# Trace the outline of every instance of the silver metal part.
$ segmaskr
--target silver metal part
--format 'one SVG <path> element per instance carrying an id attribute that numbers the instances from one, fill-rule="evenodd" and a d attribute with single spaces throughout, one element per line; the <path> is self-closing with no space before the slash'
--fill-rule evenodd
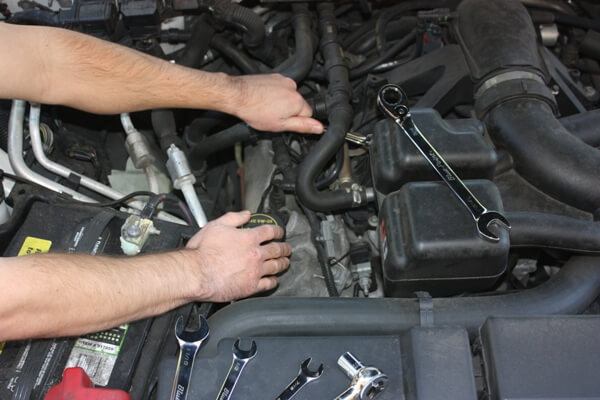
<path id="1" fill-rule="evenodd" d="M 387 375 L 376 368 L 371 366 L 366 366 L 351 353 L 345 352 L 338 360 L 338 365 L 352 381 L 350 387 L 338 396 L 335 400 L 369 400 L 374 399 L 378 395 L 385 390 L 388 379 Z"/>
<path id="2" fill-rule="evenodd" d="M 253 341 L 249 350 L 242 350 L 240 347 L 240 340 L 238 339 L 233 346 L 233 358 L 232 363 L 225 380 L 223 383 L 216 400 L 226 400 L 230 399 L 239 378 L 247 363 L 255 357 L 257 352 L 257 347 L 255 342 Z"/>
<path id="3" fill-rule="evenodd" d="M 540 24 L 539 27 L 540 36 L 542 40 L 543 45 L 549 47 L 554 47 L 558 42 L 560 34 L 558 28 L 556 24 Z"/>
<path id="4" fill-rule="evenodd" d="M 313 381 L 317 379 L 322 375 L 324 368 L 323 364 L 320 364 L 316 371 L 311 371 L 308 367 L 312 359 L 308 357 L 301 365 L 298 376 L 291 382 L 277 398 L 276 400 L 288 400 L 293 398 L 304 386 Z"/>
<path id="5" fill-rule="evenodd" d="M 173 143 L 167 150 L 168 159 L 166 165 L 175 188 L 181 190 L 193 216 L 200 228 L 207 224 L 207 218 L 198 197 L 194 187 L 196 179 L 192 172 L 185 154 L 176 146 Z"/>
<path id="6" fill-rule="evenodd" d="M 184 331 L 183 316 L 180 316 L 176 322 L 175 333 L 180 349 L 174 380 L 171 393 L 170 400 L 186 400 L 192 375 L 195 357 L 202 344 L 209 337 L 209 328 L 205 317 L 199 316 L 200 325 L 197 331 Z"/>
<path id="7" fill-rule="evenodd" d="M 13 100 L 10 116 L 8 138 L 8 154 L 11 165 L 16 175 L 38 184 L 51 190 L 58 193 L 63 193 L 77 200 L 88 202 L 96 202 L 94 200 L 69 188 L 42 176 L 33 171 L 28 167 L 23 158 L 23 130 L 25 109 L 26 101 L 18 100 Z"/>
<path id="8" fill-rule="evenodd" d="M 479 98 L 485 92 L 489 89 L 499 84 L 507 81 L 516 80 L 532 80 L 536 81 L 545 85 L 543 78 L 539 75 L 535 73 L 527 71 L 508 71 L 510 72 L 505 72 L 492 77 L 485 81 L 481 85 L 477 90 L 475 94 L 475 98 Z M 385 85 L 388 86 L 394 86 L 392 85 Z"/>
<path id="9" fill-rule="evenodd" d="M 371 139 L 370 136 L 364 135 L 359 132 L 347 132 L 345 137 L 348 142 L 361 146 L 368 147 L 370 144 Z"/>
<path id="10" fill-rule="evenodd" d="M 484 239 L 494 242 L 499 242 L 499 237 L 494 232 L 490 231 L 489 226 L 493 222 L 506 229 L 510 229 L 510 223 L 500 212 L 488 210 L 466 186 L 454 171 L 421 132 L 412 119 L 408 108 L 405 104 L 406 96 L 399 86 L 388 84 L 381 88 L 378 97 L 378 104 L 387 116 L 392 119 L 417 148 L 454 194 L 471 214 L 475 222 L 479 235 Z"/>
<path id="11" fill-rule="evenodd" d="M 111 199 L 119 199 L 125 195 L 97 181 L 83 175 L 76 174 L 74 171 L 49 159 L 44 152 L 40 127 L 41 106 L 32 102 L 30 106 L 29 123 L 29 129 L 31 140 L 32 149 L 36 159 L 41 166 L 53 173 L 59 176 L 66 178 L 73 176 L 77 176 L 80 184 L 85 187 Z M 140 210 L 144 206 L 140 203 L 136 205 L 132 204 L 131 206 Z"/>
<path id="12" fill-rule="evenodd" d="M 350 257 L 346 257 L 342 260 L 338 260 L 346 255 L 350 249 L 350 242 L 347 234 L 345 225 L 341 217 L 329 215 L 326 219 L 321 222 L 321 234 L 327 258 L 332 261 L 330 266 L 335 282 L 336 287 L 340 293 L 346 288 L 351 280 L 351 273 L 348 267 Z"/>

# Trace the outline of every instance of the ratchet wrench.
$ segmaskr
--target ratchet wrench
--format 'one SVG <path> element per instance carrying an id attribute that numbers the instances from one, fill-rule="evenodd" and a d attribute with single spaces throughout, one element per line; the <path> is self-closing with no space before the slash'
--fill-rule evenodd
<path id="1" fill-rule="evenodd" d="M 233 346 L 233 360 L 227 376 L 223 383 L 216 400 L 228 400 L 234 390 L 238 380 L 244 368 L 248 362 L 254 358 L 257 352 L 257 347 L 255 342 L 253 340 L 250 350 L 243 350 L 239 348 L 240 340 L 238 339 Z"/>
<path id="2" fill-rule="evenodd" d="M 175 333 L 180 349 L 176 371 L 170 399 L 173 400 L 186 400 L 190 384 L 195 357 L 203 342 L 209 335 L 209 328 L 205 317 L 199 316 L 200 324 L 199 328 L 194 331 L 184 331 L 183 316 L 180 316 L 176 322 Z"/>
<path id="3" fill-rule="evenodd" d="M 499 237 L 489 230 L 489 225 L 493 222 L 510 230 L 510 223 L 500 212 L 487 209 L 467 187 L 434 147 L 425 137 L 413 121 L 409 109 L 406 104 L 407 97 L 398 85 L 389 84 L 383 86 L 379 92 L 377 102 L 382 111 L 397 124 L 401 131 L 407 136 L 451 190 L 469 211 L 474 219 L 479 235 L 483 238 L 492 242 L 499 242 Z"/>

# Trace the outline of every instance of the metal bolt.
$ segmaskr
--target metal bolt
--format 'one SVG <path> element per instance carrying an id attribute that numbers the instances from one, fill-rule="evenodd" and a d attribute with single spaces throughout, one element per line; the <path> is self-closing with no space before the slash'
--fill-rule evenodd
<path id="1" fill-rule="evenodd" d="M 140 236 L 141 234 L 141 230 L 139 226 L 140 225 L 134 224 L 136 225 L 130 225 L 127 229 L 127 235 L 133 238 L 136 238 Z"/>

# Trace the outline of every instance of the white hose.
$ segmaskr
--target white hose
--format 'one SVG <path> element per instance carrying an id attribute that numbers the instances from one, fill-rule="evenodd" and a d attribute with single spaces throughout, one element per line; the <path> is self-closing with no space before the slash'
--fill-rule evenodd
<path id="1" fill-rule="evenodd" d="M 193 216 L 197 223 L 200 228 L 204 227 L 207 223 L 207 218 L 200 202 L 197 194 L 192 183 L 190 182 L 186 182 L 181 184 L 181 190 L 183 194 L 187 204 Z"/>

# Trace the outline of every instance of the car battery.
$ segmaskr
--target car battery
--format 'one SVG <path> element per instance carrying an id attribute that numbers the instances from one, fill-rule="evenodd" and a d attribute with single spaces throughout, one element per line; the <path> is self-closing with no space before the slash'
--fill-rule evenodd
<path id="1" fill-rule="evenodd" d="M 48 389 L 60 381 L 63 371 L 67 367 L 82 367 L 96 386 L 129 390 L 140 357 L 144 351 L 147 339 L 164 336 L 170 333 L 171 323 L 153 324 L 157 319 L 146 319 L 104 331 L 75 338 L 65 338 L 19 341 L 0 343 L 0 400 L 42 400 Z M 34 202 L 18 231 L 5 251 L 4 256 L 20 256 L 36 253 L 50 252 L 118 255 L 122 254 L 119 241 L 121 227 L 127 215 L 111 209 L 81 205 L 59 205 L 42 202 Z M 145 253 L 172 249 L 181 245 L 184 237 L 190 234 L 187 227 L 160 221 L 154 221 L 161 234 L 151 236 L 143 249 Z"/>
<path id="2" fill-rule="evenodd" d="M 401 189 L 386 196 L 380 210 L 380 223 L 379 230 L 385 295 L 396 297 L 412 296 L 416 292 L 427 292 L 433 296 L 455 295 L 464 292 L 485 290 L 491 287 L 506 270 L 510 242 L 508 232 L 498 228 L 499 242 L 491 242 L 479 236 L 474 218 L 446 184 L 441 182 L 412 182 L 405 185 Z M 489 210 L 503 211 L 500 195 L 494 183 L 486 180 L 466 180 L 465 184 Z"/>
<path id="3" fill-rule="evenodd" d="M 497 154 L 492 144 L 487 140 L 483 123 L 475 119 L 468 119 L 446 120 L 442 119 L 438 112 L 432 109 L 416 109 L 410 111 L 415 123 L 424 135 L 462 179 L 487 179 L 492 177 L 498 159 Z M 406 182 L 439 180 L 440 178 L 419 151 L 394 122 L 387 119 L 377 123 L 370 148 L 371 152 L 371 167 L 375 189 L 379 193 L 384 195 L 400 189 Z"/>

